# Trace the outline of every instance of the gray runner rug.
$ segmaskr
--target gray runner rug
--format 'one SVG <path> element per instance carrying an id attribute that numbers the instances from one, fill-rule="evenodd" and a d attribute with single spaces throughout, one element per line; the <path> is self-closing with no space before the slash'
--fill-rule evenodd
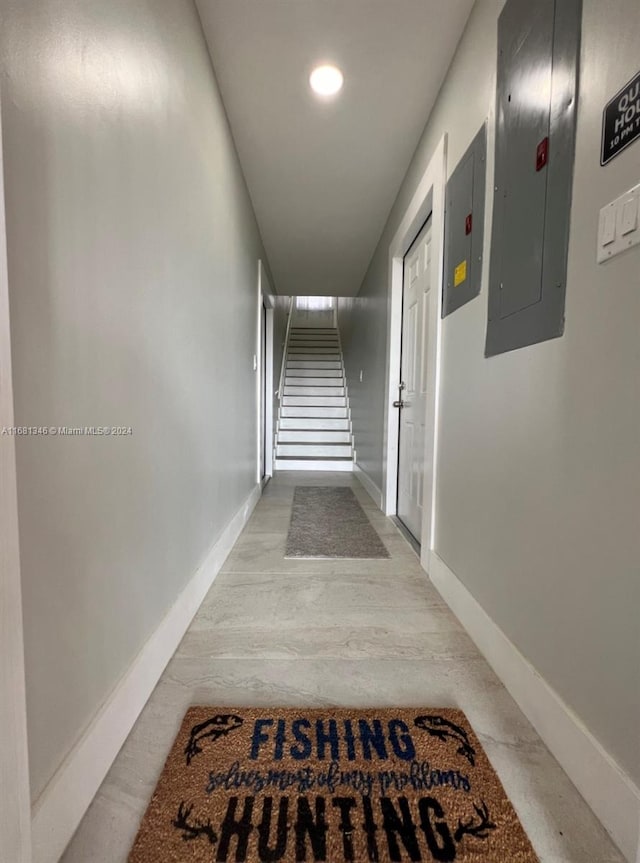
<path id="1" fill-rule="evenodd" d="M 286 558 L 352 558 L 363 559 L 390 558 L 389 554 L 351 489 L 346 487 L 330 487 L 296 486 L 294 494 L 293 507 L 285 554 Z"/>

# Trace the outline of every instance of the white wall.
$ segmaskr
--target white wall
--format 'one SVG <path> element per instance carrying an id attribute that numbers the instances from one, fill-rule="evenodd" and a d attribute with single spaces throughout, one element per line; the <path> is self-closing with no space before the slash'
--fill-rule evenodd
<path id="1" fill-rule="evenodd" d="M 442 360 L 435 550 L 512 641 L 578 716 L 629 776 L 640 782 L 640 532 L 637 525 L 640 494 L 640 338 L 640 253 L 637 248 L 602 266 L 596 265 L 595 242 L 599 208 L 640 180 L 640 143 L 634 145 L 603 169 L 598 164 L 603 104 L 637 71 L 640 39 L 640 7 L 636 0 L 584 0 L 581 78 L 564 337 L 488 360 L 484 358 L 492 197 L 488 194 L 484 275 L 481 296 L 443 321 Z M 484 120 L 489 115 L 488 190 L 492 189 L 497 18 L 503 0 L 477 0 L 465 33 L 398 196 L 357 299 L 340 303 L 340 319 L 349 331 L 347 365 L 359 463 L 380 487 L 383 464 L 384 343 L 387 324 L 388 249 L 398 224 L 441 136 L 447 132 L 449 174 Z"/>
<path id="2" fill-rule="evenodd" d="M 292 327 L 299 328 L 333 328 L 335 324 L 335 297 L 311 297 L 297 296 L 295 298 L 292 319 Z"/>
<path id="3" fill-rule="evenodd" d="M 0 438 L 0 859 L 20 863 L 31 863 L 31 812 L 28 776 L 28 756 L 22 615 L 22 598 L 17 503 L 15 440 L 14 436 L 2 434 Z M 0 136 L 0 429 L 14 426 L 13 385 L 11 359 L 3 159 Z"/>
<path id="4" fill-rule="evenodd" d="M 255 351 L 257 259 L 265 256 L 193 2 L 189 0 L 4 0 L 2 19 L 3 110 L 9 271 L 16 421 L 22 425 L 122 425 L 134 428 L 130 437 L 19 438 L 17 464 L 25 636 L 30 768 L 33 798 L 40 792 L 252 489 L 256 478 L 256 386 L 252 362 Z"/>

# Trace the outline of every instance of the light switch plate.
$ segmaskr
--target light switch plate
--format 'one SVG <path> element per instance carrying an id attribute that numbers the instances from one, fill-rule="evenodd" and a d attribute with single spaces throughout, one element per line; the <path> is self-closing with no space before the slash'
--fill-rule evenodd
<path id="1" fill-rule="evenodd" d="M 597 252 L 597 261 L 601 263 L 634 246 L 640 244 L 640 183 L 600 210 L 598 229 Z"/>

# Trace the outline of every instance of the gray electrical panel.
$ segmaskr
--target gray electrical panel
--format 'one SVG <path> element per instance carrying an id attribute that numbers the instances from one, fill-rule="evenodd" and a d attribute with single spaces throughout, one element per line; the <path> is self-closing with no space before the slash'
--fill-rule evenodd
<path id="1" fill-rule="evenodd" d="M 486 356 L 490 356 L 556 337 L 563 334 L 568 240 L 574 155 L 581 0 L 508 0 L 498 21 L 498 50 L 494 203 L 489 288 Z"/>
<path id="2" fill-rule="evenodd" d="M 483 125 L 451 175 L 446 188 L 445 243 L 445 274 L 443 294 L 442 316 L 444 317 L 459 308 L 480 293 L 484 226 L 486 155 L 486 124 Z"/>

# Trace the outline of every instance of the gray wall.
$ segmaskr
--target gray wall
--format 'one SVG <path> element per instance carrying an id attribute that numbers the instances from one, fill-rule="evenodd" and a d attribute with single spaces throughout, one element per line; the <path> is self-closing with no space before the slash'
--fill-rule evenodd
<path id="1" fill-rule="evenodd" d="M 257 259 L 265 256 L 193 3 L 183 0 L 4 0 L 2 15 L 2 88 L 16 422 L 25 425 L 121 425 L 134 427 L 131 438 L 21 438 L 18 442 L 18 479 L 32 793 L 37 796 L 252 489 L 256 475 L 255 354 Z"/>
<path id="2" fill-rule="evenodd" d="M 604 169 L 599 166 L 601 112 L 605 103 L 637 70 L 640 39 L 640 5 L 634 0 L 584 0 L 580 93 L 564 338 L 485 360 L 483 354 L 487 312 L 487 271 L 491 223 L 487 223 L 482 294 L 443 322 L 441 390 L 435 549 L 489 614 L 634 780 L 640 780 L 640 626 L 640 532 L 637 525 L 640 494 L 640 339 L 639 251 L 630 251 L 603 266 L 595 264 L 598 209 L 640 180 L 640 144 L 635 144 Z M 341 303 L 341 321 L 351 314 L 347 359 L 359 463 L 381 486 L 388 246 L 439 138 L 447 132 L 449 174 L 487 115 L 489 119 L 488 189 L 492 189 L 496 37 L 496 22 L 503 0 L 478 0 L 355 303 Z M 365 372 L 363 385 L 356 383 L 360 368 Z M 492 196 L 488 194 L 487 217 L 492 211 Z"/>
<path id="3" fill-rule="evenodd" d="M 384 385 L 386 368 L 387 312 L 387 300 L 384 274 L 376 277 L 377 290 L 370 294 L 363 292 L 356 298 L 338 298 L 338 326 L 340 331 L 344 354 L 350 405 L 355 437 L 357 463 L 369 476 L 378 488 L 382 490 L 382 436 L 384 420 Z"/>

